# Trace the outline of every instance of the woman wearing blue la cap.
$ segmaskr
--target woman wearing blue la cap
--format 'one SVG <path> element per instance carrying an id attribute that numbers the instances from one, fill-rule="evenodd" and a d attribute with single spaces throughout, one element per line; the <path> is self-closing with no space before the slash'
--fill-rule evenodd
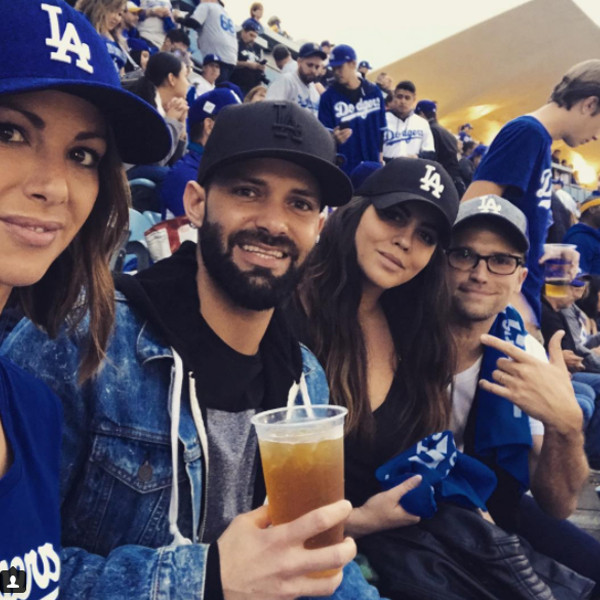
<path id="1" fill-rule="evenodd" d="M 10 301 L 18 302 L 34 322 L 54 335 L 67 317 L 75 324 L 87 313 L 89 320 L 88 346 L 78 374 L 80 381 L 91 377 L 100 364 L 113 322 L 113 285 L 107 261 L 126 230 L 128 194 L 120 160 L 137 163 L 158 160 L 170 149 L 170 137 L 162 119 L 150 106 L 120 88 L 118 77 L 103 42 L 84 17 L 60 0 L 30 1 L 23 3 L 8 3 L 0 22 L 3 56 L 0 66 L 0 300 L 0 310 Z M 4 359 L 0 359 L 0 573 L 11 566 L 27 573 L 25 585 L 16 574 L 12 584 L 25 587 L 29 599 L 58 597 L 59 559 L 59 532 L 58 470 L 60 439 L 60 409 L 58 399 L 42 384 Z M 0 594 L 16 588 L 2 589 L 12 579 L 0 576 Z"/>

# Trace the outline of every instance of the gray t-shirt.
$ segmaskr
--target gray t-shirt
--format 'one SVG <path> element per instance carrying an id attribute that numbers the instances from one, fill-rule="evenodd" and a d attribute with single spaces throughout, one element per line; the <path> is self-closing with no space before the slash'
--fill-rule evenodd
<path id="1" fill-rule="evenodd" d="M 198 47 L 204 57 L 210 53 L 217 54 L 225 64 L 235 65 L 237 61 L 238 45 L 235 28 L 232 20 L 228 15 L 223 7 L 218 3 L 201 3 L 191 15 L 202 27 L 198 37 Z"/>
<path id="2" fill-rule="evenodd" d="M 283 74 L 269 86 L 266 96 L 266 100 L 285 100 L 297 103 L 302 107 L 308 109 L 317 117 L 320 97 L 314 83 L 306 84 L 301 80 L 296 69 L 294 72 Z"/>
<path id="3" fill-rule="evenodd" d="M 218 539 L 226 528 L 237 515 L 250 511 L 252 506 L 258 458 L 256 434 L 250 420 L 256 413 L 256 408 L 240 412 L 230 412 L 213 409 L 207 409 L 209 455 L 207 513 L 211 517 L 207 519 L 202 541 L 210 543 Z"/>

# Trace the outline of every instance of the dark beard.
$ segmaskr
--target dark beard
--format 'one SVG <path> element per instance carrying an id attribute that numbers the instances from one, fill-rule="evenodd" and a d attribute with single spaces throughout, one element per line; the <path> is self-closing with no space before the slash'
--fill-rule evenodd
<path id="1" fill-rule="evenodd" d="M 309 75 L 307 76 L 303 74 L 298 70 L 298 76 L 299 78 L 302 82 L 303 83 L 308 86 L 310 82 L 314 82 L 317 78 L 316 76 Z"/>
<path id="2" fill-rule="evenodd" d="M 225 249 L 222 227 L 205 219 L 200 229 L 199 242 L 202 259 L 208 273 L 218 285 L 237 305 L 250 310 L 260 311 L 273 308 L 281 304 L 294 290 L 301 276 L 301 268 L 297 264 L 299 253 L 296 245 L 286 236 L 273 236 L 261 230 L 242 230 L 231 234 L 227 240 Z M 245 244 L 262 244 L 267 245 L 288 255 L 291 261 L 288 269 L 282 276 L 274 276 L 268 268 L 257 266 L 248 271 L 241 270 L 232 259 L 233 248 Z"/>

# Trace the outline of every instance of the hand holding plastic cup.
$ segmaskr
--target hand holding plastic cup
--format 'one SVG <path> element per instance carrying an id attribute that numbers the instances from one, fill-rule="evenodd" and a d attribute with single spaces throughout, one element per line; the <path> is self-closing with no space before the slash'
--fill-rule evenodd
<path id="1" fill-rule="evenodd" d="M 347 409 L 339 406 L 321 405 L 299 405 L 260 413 L 251 418 L 257 432 L 268 499 L 269 512 L 273 525 L 288 523 L 315 509 L 335 502 L 344 498 L 343 425 Z M 342 542 L 344 538 L 343 523 L 305 541 L 305 548 L 311 549 L 324 547 Z M 333 572 L 318 572 L 314 576 L 329 576 Z"/>
<path id="2" fill-rule="evenodd" d="M 578 254 L 576 250 L 576 245 L 570 244 L 544 244 L 544 255 L 542 259 L 544 263 L 545 291 L 545 296 L 550 297 L 561 298 L 567 296 L 570 282 L 574 279 L 577 271 L 578 263 Z"/>

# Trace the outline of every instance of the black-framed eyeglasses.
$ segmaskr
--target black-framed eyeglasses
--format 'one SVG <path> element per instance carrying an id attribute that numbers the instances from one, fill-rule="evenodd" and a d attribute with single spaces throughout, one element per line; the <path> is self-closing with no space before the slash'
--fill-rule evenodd
<path id="1" fill-rule="evenodd" d="M 519 266 L 524 264 L 524 260 L 522 257 L 504 253 L 499 253 L 488 255 L 481 255 L 466 247 L 459 247 L 446 250 L 448 264 L 453 268 L 463 271 L 468 271 L 476 268 L 481 260 L 485 261 L 488 271 L 491 273 L 499 275 L 509 275 L 514 273 Z"/>

